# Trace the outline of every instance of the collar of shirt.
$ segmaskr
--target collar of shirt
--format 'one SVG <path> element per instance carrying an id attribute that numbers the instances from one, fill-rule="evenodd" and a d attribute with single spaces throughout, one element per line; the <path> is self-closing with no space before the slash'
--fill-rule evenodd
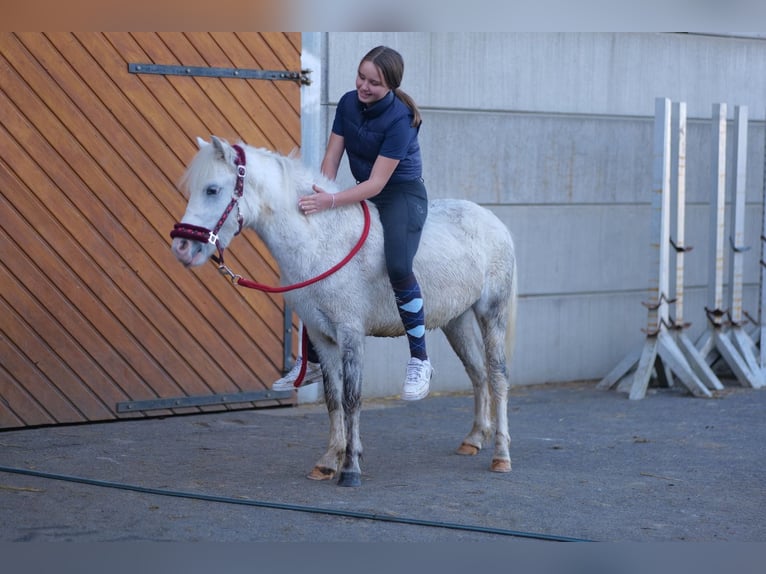
<path id="1" fill-rule="evenodd" d="M 392 104 L 395 97 L 393 90 L 389 90 L 389 92 L 381 99 L 369 106 L 366 106 L 359 101 L 361 112 L 364 118 L 369 119 L 374 118 L 380 115 Z"/>

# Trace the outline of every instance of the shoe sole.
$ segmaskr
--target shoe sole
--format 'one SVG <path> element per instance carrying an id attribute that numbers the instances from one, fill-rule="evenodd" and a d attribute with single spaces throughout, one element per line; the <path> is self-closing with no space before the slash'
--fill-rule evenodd
<path id="1" fill-rule="evenodd" d="M 305 387 L 320 382 L 319 380 L 304 380 L 299 387 L 295 387 L 292 382 L 285 384 L 278 385 L 276 384 L 272 386 L 271 390 L 279 392 L 284 391 L 290 391 Z"/>
<path id="2" fill-rule="evenodd" d="M 272 386 L 271 390 L 275 392 L 282 392 L 296 390 L 296 388 L 291 384 L 287 385 L 282 385 L 278 386 L 276 385 Z"/>
<path id="3" fill-rule="evenodd" d="M 408 394 L 407 395 L 403 394 L 401 395 L 401 399 L 407 401 L 415 401 L 419 400 L 423 398 L 428 394 L 430 389 L 427 385 L 420 393 L 416 395 Z"/>
<path id="4" fill-rule="evenodd" d="M 424 387 L 419 393 L 415 394 L 407 393 L 409 394 L 402 393 L 400 396 L 401 399 L 407 401 L 415 401 L 420 400 L 426 396 L 427 396 L 430 390 L 430 381 L 433 375 L 433 368 L 429 374 L 429 378 L 428 382 Z"/>

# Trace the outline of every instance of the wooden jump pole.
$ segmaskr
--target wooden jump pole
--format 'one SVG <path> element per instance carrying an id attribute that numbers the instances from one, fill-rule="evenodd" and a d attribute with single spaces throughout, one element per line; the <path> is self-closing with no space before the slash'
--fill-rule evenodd
<path id="1" fill-rule="evenodd" d="M 629 398 L 633 400 L 641 399 L 645 396 L 649 381 L 655 369 L 659 377 L 670 383 L 675 375 L 690 391 L 694 396 L 711 397 L 711 393 L 697 376 L 669 331 L 670 323 L 668 307 L 669 303 L 670 209 L 671 190 L 670 181 L 671 149 L 671 101 L 666 98 L 656 98 L 655 103 L 653 166 L 653 179 L 651 209 L 650 242 L 651 247 L 649 293 L 649 300 L 645 305 L 647 309 L 646 339 L 640 352 L 631 353 L 596 386 L 600 389 L 609 389 L 635 368 L 630 387 Z"/>
<path id="2" fill-rule="evenodd" d="M 725 362 L 742 386 L 757 388 L 763 387 L 761 370 L 755 358 L 753 344 L 744 329 L 742 306 L 743 272 L 744 232 L 747 132 L 747 109 L 744 105 L 735 107 L 735 142 L 736 180 L 733 193 L 729 263 L 729 309 L 724 308 L 724 291 L 723 287 L 725 244 L 726 158 L 727 109 L 725 103 L 713 105 L 713 160 L 712 164 L 714 185 L 710 208 L 711 222 L 711 261 L 707 312 L 708 326 L 697 345 L 702 355 L 708 357 L 717 352 Z"/>

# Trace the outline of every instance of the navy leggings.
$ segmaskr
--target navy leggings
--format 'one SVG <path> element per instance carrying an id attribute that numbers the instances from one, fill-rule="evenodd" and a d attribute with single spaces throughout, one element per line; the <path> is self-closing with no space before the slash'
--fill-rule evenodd
<path id="1" fill-rule="evenodd" d="M 428 209 L 428 200 L 425 186 L 422 179 L 399 183 L 390 183 L 377 195 L 369 200 L 377 206 L 383 228 L 385 260 L 390 280 L 393 284 L 411 276 L 414 257 L 418 248 Z"/>

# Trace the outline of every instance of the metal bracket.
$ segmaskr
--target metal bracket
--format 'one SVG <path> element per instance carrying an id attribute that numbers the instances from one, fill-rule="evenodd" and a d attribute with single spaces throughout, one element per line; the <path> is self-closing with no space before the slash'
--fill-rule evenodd
<path id="1" fill-rule="evenodd" d="M 651 310 L 656 310 L 660 308 L 663 301 L 667 302 L 668 304 L 672 304 L 676 302 L 678 298 L 669 298 L 665 296 L 664 291 L 660 296 L 656 303 L 652 302 L 641 302 L 642 305 Z"/>
<path id="2" fill-rule="evenodd" d="M 751 248 L 751 246 L 736 246 L 733 238 L 730 235 L 729 239 L 730 245 L 732 250 L 736 253 L 741 253 L 749 251 Z"/>
<path id="3" fill-rule="evenodd" d="M 116 404 L 117 413 L 137 412 L 153 410 L 194 407 L 216 405 L 278 400 L 292 398 L 293 391 L 272 391 L 257 391 L 215 395 L 195 396 L 122 402 Z"/>
<path id="4" fill-rule="evenodd" d="M 672 237 L 671 238 L 670 236 L 669 241 L 675 252 L 679 253 L 683 253 L 692 251 L 693 250 L 693 246 L 688 246 L 688 247 L 676 244 Z"/>
<path id="5" fill-rule="evenodd" d="M 723 319 L 726 317 L 730 317 L 730 312 L 726 309 L 712 309 L 705 306 L 704 309 L 707 317 L 713 327 L 720 327 L 724 325 Z"/>
<path id="6" fill-rule="evenodd" d="M 291 71 L 279 71 L 231 68 L 208 67 L 135 63 L 128 63 L 128 73 L 139 74 L 170 75 L 244 79 L 281 80 L 295 81 L 303 85 L 308 85 L 312 83 L 310 77 L 311 70 Z"/>

